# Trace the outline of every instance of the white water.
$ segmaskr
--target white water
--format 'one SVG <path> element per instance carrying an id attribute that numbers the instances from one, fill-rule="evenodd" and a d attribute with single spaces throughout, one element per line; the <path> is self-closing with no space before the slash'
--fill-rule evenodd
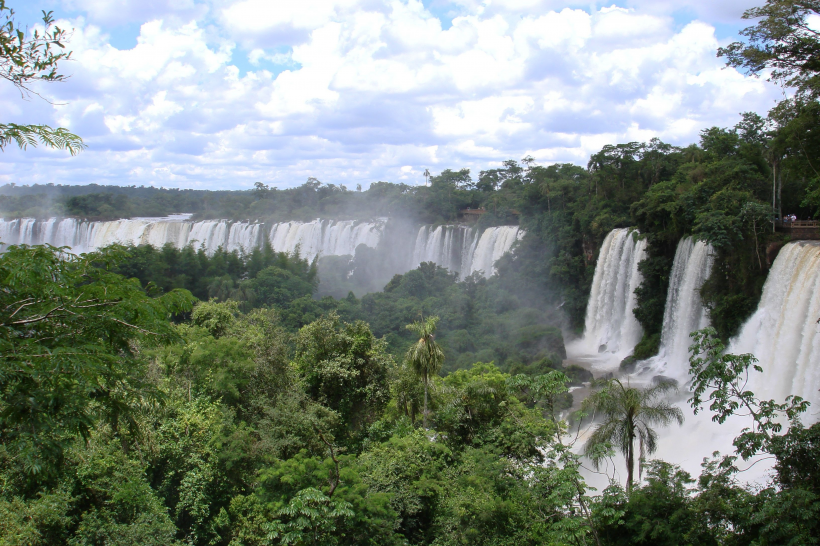
<path id="1" fill-rule="evenodd" d="M 432 262 L 453 272 L 460 272 L 464 270 L 464 259 L 469 253 L 474 237 L 473 230 L 465 226 L 455 226 L 450 225 L 433 228 L 429 226 L 422 226 L 418 231 L 413 249 L 411 267 L 415 269 L 421 262 Z"/>
<path id="2" fill-rule="evenodd" d="M 781 404 L 790 395 L 800 396 L 812 404 L 802 419 L 807 426 L 820 420 L 820 308 L 820 242 L 800 241 L 787 244 L 781 249 L 768 274 L 757 310 L 743 326 L 737 336 L 730 341 L 727 351 L 734 354 L 752 353 L 757 359 L 762 372 L 751 371 L 747 387 L 761 399 L 772 399 Z M 660 431 L 659 450 L 654 456 L 680 465 L 693 475 L 699 474 L 699 460 L 717 450 L 724 454 L 733 453 L 731 442 L 744 428 L 753 425 L 750 417 L 734 416 L 721 426 L 713 422 L 708 407 L 696 416 L 686 402 L 676 403 L 683 410 L 687 418 L 682 428 L 675 426 Z M 771 460 L 740 461 L 740 467 L 749 470 L 737 476 L 742 481 L 764 483 L 772 466 Z M 622 471 L 623 463 L 619 460 L 617 469 Z M 684 389 L 682 395 L 689 396 Z"/>
<path id="3" fill-rule="evenodd" d="M 750 389 L 762 398 L 783 402 L 788 395 L 797 395 L 813 403 L 808 420 L 818 421 L 820 399 L 820 335 L 820 263 L 820 242 L 801 241 L 787 244 L 780 251 L 768 275 L 757 310 L 741 329 L 740 334 L 730 342 L 729 352 L 736 354 L 751 353 L 757 357 L 764 372 L 751 374 Z"/>
<path id="4" fill-rule="evenodd" d="M 584 354 L 609 353 L 616 356 L 606 359 L 616 363 L 630 354 L 642 337 L 643 331 L 633 313 L 636 304 L 635 289 L 641 284 L 642 278 L 637 265 L 646 257 L 646 240 L 636 240 L 633 229 L 616 229 L 609 233 L 602 244 L 597 262 L 586 315 L 584 337 L 574 344 L 572 352 Z"/>
<path id="5" fill-rule="evenodd" d="M 502 257 L 524 233 L 516 226 L 504 226 L 487 228 L 482 232 L 470 227 L 449 225 L 433 228 L 424 225 L 418 231 L 413 249 L 411 267 L 415 268 L 422 262 L 433 262 L 453 272 L 458 272 L 464 277 L 480 271 L 486 277 L 490 277 L 495 271 L 494 263 Z"/>
<path id="6" fill-rule="evenodd" d="M 487 278 L 495 272 L 494 263 L 502 257 L 523 234 L 517 226 L 499 226 L 485 229 L 477 243 L 468 255 L 470 257 L 469 270 L 466 263 L 463 270 L 468 270 L 470 275 L 481 270 Z"/>
<path id="7" fill-rule="evenodd" d="M 115 243 L 130 245 L 149 244 L 159 248 L 169 243 L 178 248 L 192 246 L 197 249 L 202 248 L 211 256 L 220 247 L 228 251 L 250 251 L 261 246 L 267 238 L 274 250 L 291 253 L 299 249 L 301 256 L 310 260 L 319 255 L 354 255 L 357 247 L 363 244 L 374 249 L 380 243 L 385 218 L 374 222 L 338 221 L 318 219 L 310 222 L 295 221 L 272 224 L 211 220 L 191 222 L 187 213 L 163 218 L 138 218 L 99 222 L 91 222 L 68 218 L 40 221 L 28 218 L 0 221 L 0 242 L 3 246 L 14 244 L 68 246 L 76 253 L 90 252 Z M 465 276 L 481 270 L 486 277 L 493 275 L 495 263 L 523 233 L 515 226 L 491 227 L 481 232 L 472 227 L 447 225 L 434 228 L 423 226 L 416 233 L 409 268 L 416 268 L 420 262 L 431 261 Z"/>
<path id="8" fill-rule="evenodd" d="M 820 274 L 820 242 L 801 241 L 788 244 L 781 249 L 767 277 L 758 308 L 730 343 L 728 351 L 735 354 L 752 353 L 757 357 L 763 373 L 751 371 L 748 388 L 761 398 L 784 402 L 788 395 L 800 396 L 812 403 L 803 420 L 807 425 L 820 420 Z M 710 247 L 686 238 L 679 243 L 669 289 L 663 328 L 661 353 L 650 361 L 650 369 L 686 381 L 688 368 L 689 332 L 707 326 L 709 321 L 697 291 L 711 271 L 713 260 Z M 675 425 L 659 430 L 658 451 L 652 457 L 675 463 L 694 476 L 699 475 L 701 459 L 717 451 L 727 455 L 733 452 L 732 440 L 745 428 L 753 425 L 749 417 L 733 416 L 724 424 L 713 423 L 708 407 L 696 415 L 685 400 L 690 394 L 684 387 L 673 404 L 683 410 L 686 419 L 682 428 Z M 742 482 L 765 483 L 772 466 L 771 461 L 757 459 L 753 461 L 738 461 L 743 471 L 737 477 Z M 624 480 L 624 459 L 618 454 L 607 469 L 609 475 Z M 589 483 L 599 488 L 607 486 L 607 478 L 598 474 L 586 473 Z M 650 375 L 627 377 L 635 387 L 649 384 Z"/>
<path id="9" fill-rule="evenodd" d="M 375 247 L 381 238 L 380 223 L 359 223 L 348 221 L 315 220 L 311 222 L 289 222 L 274 224 L 270 227 L 260 223 L 230 222 L 225 220 L 189 221 L 189 215 L 176 215 L 164 218 L 138 218 L 101 222 L 92 222 L 70 219 L 39 221 L 32 219 L 0 220 L 0 241 L 3 245 L 18 244 L 34 245 L 47 243 L 56 246 L 69 246 L 75 253 L 89 252 L 114 243 L 129 245 L 151 244 L 157 248 L 169 243 L 178 248 L 189 246 L 205 249 L 206 253 L 213 254 L 220 247 L 228 251 L 249 251 L 260 246 L 267 237 L 275 251 L 294 252 L 298 246 L 302 256 L 312 260 L 316 255 L 352 255 L 359 244 Z"/>
<path id="10" fill-rule="evenodd" d="M 684 381 L 688 376 L 691 339 L 689 333 L 709 326 L 708 311 L 704 306 L 700 297 L 700 288 L 710 275 L 714 259 L 712 246 L 688 236 L 680 241 L 677 248 L 670 279 L 665 308 L 659 354 L 648 361 L 650 371 Z"/>
<path id="11" fill-rule="evenodd" d="M 318 255 L 354 255 L 357 247 L 361 244 L 373 248 L 377 246 L 381 238 L 380 224 L 350 221 L 333 221 L 317 219 L 311 222 L 286 222 L 273 225 L 269 238 L 271 245 L 276 251 L 293 252 L 299 247 L 301 256 L 311 260 Z"/>

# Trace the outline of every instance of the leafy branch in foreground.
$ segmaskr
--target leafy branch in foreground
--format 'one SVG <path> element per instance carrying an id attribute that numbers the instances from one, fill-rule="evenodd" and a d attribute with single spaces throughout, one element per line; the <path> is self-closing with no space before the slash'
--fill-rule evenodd
<path id="1" fill-rule="evenodd" d="M 10 143 L 16 143 L 23 151 L 29 146 L 36 147 L 39 143 L 55 149 L 64 149 L 75 155 L 87 147 L 81 138 L 62 127 L 54 129 L 47 125 L 21 125 L 13 123 L 0 124 L 0 150 L 4 150 Z"/>
<path id="2" fill-rule="evenodd" d="M 713 415 L 712 420 L 722 425 L 731 415 L 750 415 L 754 421 L 753 428 L 744 428 L 741 433 L 734 441 L 738 454 L 746 460 L 762 451 L 770 453 L 776 436 L 783 428 L 782 417 L 786 417 L 791 424 L 800 426 L 800 416 L 808 409 L 809 403 L 798 396 L 788 396 L 782 405 L 773 400 L 763 400 L 747 389 L 751 371 L 763 372 L 754 355 L 725 353 L 726 348 L 714 329 L 710 327 L 691 333 L 695 343 L 689 348 L 692 353 L 689 372 L 692 377 L 692 396 L 689 401 L 696 414 L 708 403 Z"/>
<path id="3" fill-rule="evenodd" d="M 820 33 L 811 26 L 810 19 L 820 14 L 820 0 L 767 0 L 765 5 L 749 9 L 743 14 L 744 19 L 760 19 L 756 25 L 743 30 L 740 34 L 746 37 L 747 42 L 733 42 L 726 47 L 718 49 L 718 56 L 727 58 L 727 66 L 746 69 L 755 75 L 767 69 L 772 69 L 769 79 L 787 86 L 796 87 L 803 93 L 817 91 L 818 81 L 820 46 Z"/>
<path id="4" fill-rule="evenodd" d="M 36 81 L 56 82 L 63 81 L 68 77 L 57 72 L 57 66 L 59 62 L 70 59 L 71 51 L 65 51 L 65 42 L 68 38 L 67 32 L 55 24 L 52 12 L 43 12 L 44 31 L 37 29 L 27 35 L 27 29 L 21 28 L 14 20 L 14 10 L 6 6 L 5 0 L 0 0 L 0 18 L 6 19 L 0 26 L 0 77 L 10 82 L 24 94 L 32 93 L 27 84 Z"/>
<path id="5" fill-rule="evenodd" d="M 29 87 L 32 82 L 59 82 L 67 80 L 67 76 L 58 73 L 58 63 L 70 59 L 71 52 L 65 50 L 68 33 L 55 24 L 52 12 L 43 12 L 43 30 L 37 29 L 30 33 L 15 22 L 13 10 L 6 6 L 5 0 L 0 0 L 0 18 L 5 19 L 0 26 L 0 77 L 14 85 L 24 98 L 33 94 L 40 95 Z M 53 129 L 47 125 L 22 125 L 11 123 L 0 125 L 0 150 L 4 150 L 10 143 L 16 143 L 22 150 L 30 146 L 35 147 L 40 143 L 51 148 L 68 150 L 74 156 L 86 147 L 81 138 L 64 128 Z"/>

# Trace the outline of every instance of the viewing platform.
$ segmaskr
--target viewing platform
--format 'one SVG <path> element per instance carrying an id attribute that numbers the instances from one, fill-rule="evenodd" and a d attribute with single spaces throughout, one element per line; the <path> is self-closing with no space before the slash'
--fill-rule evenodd
<path id="1" fill-rule="evenodd" d="M 790 236 L 792 240 L 820 240 L 820 221 L 809 221 L 798 220 L 791 222 L 783 222 L 779 221 L 774 224 L 777 231 Z"/>
<path id="2" fill-rule="evenodd" d="M 474 222 L 478 220 L 482 215 L 488 212 L 486 209 L 482 208 L 472 209 L 469 208 L 460 210 L 458 214 L 460 220 L 467 222 Z M 507 211 L 516 217 L 520 216 L 520 213 L 515 209 Z"/>

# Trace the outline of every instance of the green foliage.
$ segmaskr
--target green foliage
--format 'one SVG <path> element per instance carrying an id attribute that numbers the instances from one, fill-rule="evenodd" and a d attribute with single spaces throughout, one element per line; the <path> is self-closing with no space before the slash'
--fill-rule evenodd
<path id="1" fill-rule="evenodd" d="M 144 465 L 123 453 L 117 444 L 103 435 L 95 438 L 89 447 L 72 450 L 66 462 L 74 473 L 53 490 L 43 491 L 34 498 L 12 495 L 9 488 L 4 488 L 0 511 L 4 515 L 0 530 L 0 544 L 44 544 L 90 545 L 107 544 L 126 546 L 131 544 L 164 545 L 180 544 L 175 540 L 176 530 L 159 498 L 146 479 Z"/>
<path id="2" fill-rule="evenodd" d="M 337 431 L 338 437 L 347 441 L 356 441 L 367 428 L 378 419 L 388 400 L 389 388 L 387 383 L 388 371 L 393 365 L 392 357 L 387 353 L 384 341 L 376 339 L 366 323 L 359 321 L 352 323 L 342 323 L 337 315 L 331 314 L 302 328 L 297 335 L 294 363 L 296 369 L 305 383 L 306 391 L 312 399 L 339 414 L 343 430 Z"/>
<path id="3" fill-rule="evenodd" d="M 697 507 L 692 486 L 694 481 L 689 474 L 671 464 L 661 461 L 648 461 L 646 471 L 646 483 L 633 489 L 628 499 L 618 485 L 612 486 L 594 505 L 594 512 L 604 523 L 600 532 L 604 543 L 614 545 L 667 545 L 692 544 L 707 545 L 719 543 L 709 531 L 705 513 Z M 608 510 L 615 511 L 620 516 L 614 521 L 604 513 Z"/>
<path id="4" fill-rule="evenodd" d="M 9 144 L 16 143 L 22 150 L 42 144 L 51 148 L 68 150 L 71 155 L 75 155 L 87 147 L 80 137 L 61 127 L 53 128 L 47 125 L 22 125 L 14 123 L 0 124 L 0 150 L 4 150 Z"/>
<path id="5" fill-rule="evenodd" d="M 528 409 L 518 399 L 510 388 L 526 389 L 525 384 L 541 394 L 544 388 L 543 383 L 539 382 L 544 376 L 532 379 L 533 383 L 529 385 L 527 376 L 517 376 L 518 380 L 514 381 L 492 364 L 477 363 L 468 370 L 458 370 L 440 381 L 436 389 L 441 397 L 435 417 L 436 429 L 446 436 L 446 442 L 456 450 L 468 446 L 481 447 L 503 455 L 511 460 L 533 462 L 543 460 L 542 448 L 557 435 L 558 425 L 553 421 L 547 421 L 543 418 L 541 409 Z M 561 392 L 566 392 L 563 373 L 555 372 L 558 376 Z"/>
<path id="6" fill-rule="evenodd" d="M 428 421 L 428 392 L 431 379 L 439 373 L 445 357 L 444 353 L 434 339 L 437 324 L 440 320 L 438 316 L 431 316 L 424 320 L 410 323 L 405 327 L 419 337 L 418 341 L 410 345 L 405 356 L 405 360 L 422 383 L 424 388 L 423 423 L 426 430 Z"/>
<path id="7" fill-rule="evenodd" d="M 816 60 L 819 50 L 817 35 L 808 22 L 810 18 L 820 13 L 820 4 L 813 0 L 767 0 L 765 5 L 748 9 L 743 13 L 743 18 L 749 20 L 758 19 L 758 23 L 739 32 L 749 41 L 745 42 L 735 42 L 724 48 L 719 48 L 718 55 L 727 58 L 727 65 L 744 69 L 756 75 L 767 69 L 772 69 L 768 79 L 789 87 L 795 87 L 803 94 L 815 94 L 818 86 Z"/>
<path id="8" fill-rule="evenodd" d="M 705 404 L 709 403 L 709 410 L 713 412 L 713 421 L 723 423 L 739 410 L 753 418 L 753 427 L 744 429 L 734 442 L 740 456 L 746 460 L 761 451 L 770 452 L 773 439 L 783 428 L 782 416 L 790 423 L 799 426 L 801 414 L 807 410 L 809 403 L 798 396 L 788 396 L 783 404 L 772 400 L 761 400 L 745 388 L 751 372 L 762 372 L 762 368 L 756 364 L 757 360 L 752 354 L 735 355 L 725 352 L 726 347 L 717 336 L 717 332 L 711 327 L 692 333 L 693 341 L 689 372 L 692 377 L 692 395 L 690 402 L 695 412 L 702 411 Z"/>
<path id="9" fill-rule="evenodd" d="M 640 342 L 634 348 L 632 357 L 639 360 L 648 358 L 658 353 L 660 345 L 660 332 L 649 334 L 645 333 Z"/>
<path id="10" fill-rule="evenodd" d="M 53 247 L 13 247 L 0 256 L 0 277 L 3 288 L 0 292 L 0 428 L 9 448 L 25 461 L 26 470 L 33 474 L 55 471 L 66 447 L 77 434 L 87 439 L 95 423 L 102 419 L 119 430 L 121 425 L 133 431 L 136 408 L 159 395 L 144 381 L 144 362 L 135 349 L 140 344 L 159 344 L 173 342 L 177 337 L 168 320 L 174 314 L 191 309 L 192 297 L 185 291 L 173 291 L 156 298 L 147 296 L 136 281 L 127 280 L 110 270 L 128 257 L 123 249 L 115 247 L 79 257 L 65 253 Z"/>
<path id="11" fill-rule="evenodd" d="M 350 504 L 344 501 L 335 501 L 313 488 L 308 488 L 301 491 L 283 508 L 277 513 L 277 517 L 285 520 L 276 519 L 268 524 L 268 538 L 276 543 L 302 545 L 328 545 L 339 544 L 339 539 L 343 537 L 344 533 L 337 533 L 337 521 L 354 515 Z"/>
<path id="12" fill-rule="evenodd" d="M 282 310 L 281 319 L 291 330 L 295 330 L 317 318 L 327 310 L 311 300 L 319 281 L 316 263 L 311 263 L 294 253 L 274 252 L 269 245 L 257 248 L 246 254 L 242 254 L 237 251 L 229 252 L 220 249 L 210 256 L 202 249 L 196 250 L 190 247 L 178 249 L 167 243 L 161 250 L 148 245 L 127 248 L 131 259 L 117 264 L 117 271 L 123 275 L 137 278 L 147 290 L 169 291 L 178 288 L 189 289 L 193 295 L 202 300 L 214 299 L 222 303 L 231 298 L 244 311 L 263 306 L 276 306 Z"/>

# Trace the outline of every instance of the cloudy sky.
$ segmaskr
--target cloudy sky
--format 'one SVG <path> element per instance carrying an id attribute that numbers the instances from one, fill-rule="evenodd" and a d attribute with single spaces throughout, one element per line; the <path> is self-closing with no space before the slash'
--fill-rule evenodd
<path id="1" fill-rule="evenodd" d="M 423 184 L 422 171 L 469 167 L 473 173 L 531 154 L 540 165 L 567 161 L 583 165 L 604 144 L 660 138 L 675 145 L 692 143 L 704 127 L 734 125 L 743 111 L 767 112 L 782 93 L 769 83 L 726 69 L 714 53 L 719 45 L 731 42 L 748 22 L 740 20 L 743 10 L 763 0 L 624 0 L 615 4 L 541 0 L 9 0 L 20 21 L 35 22 L 40 9 L 53 10 L 64 27 L 74 29 L 70 44 L 75 60 L 62 66 L 70 81 L 37 87 L 53 104 L 37 98 L 25 100 L 9 84 L 0 84 L 0 121 L 65 126 L 85 139 L 89 149 L 76 157 L 44 149 L 0 152 L 0 183 L 90 183 L 241 190 L 258 181 L 281 187 L 298 185 L 311 175 L 324 182 L 366 187 L 375 180 Z"/>

